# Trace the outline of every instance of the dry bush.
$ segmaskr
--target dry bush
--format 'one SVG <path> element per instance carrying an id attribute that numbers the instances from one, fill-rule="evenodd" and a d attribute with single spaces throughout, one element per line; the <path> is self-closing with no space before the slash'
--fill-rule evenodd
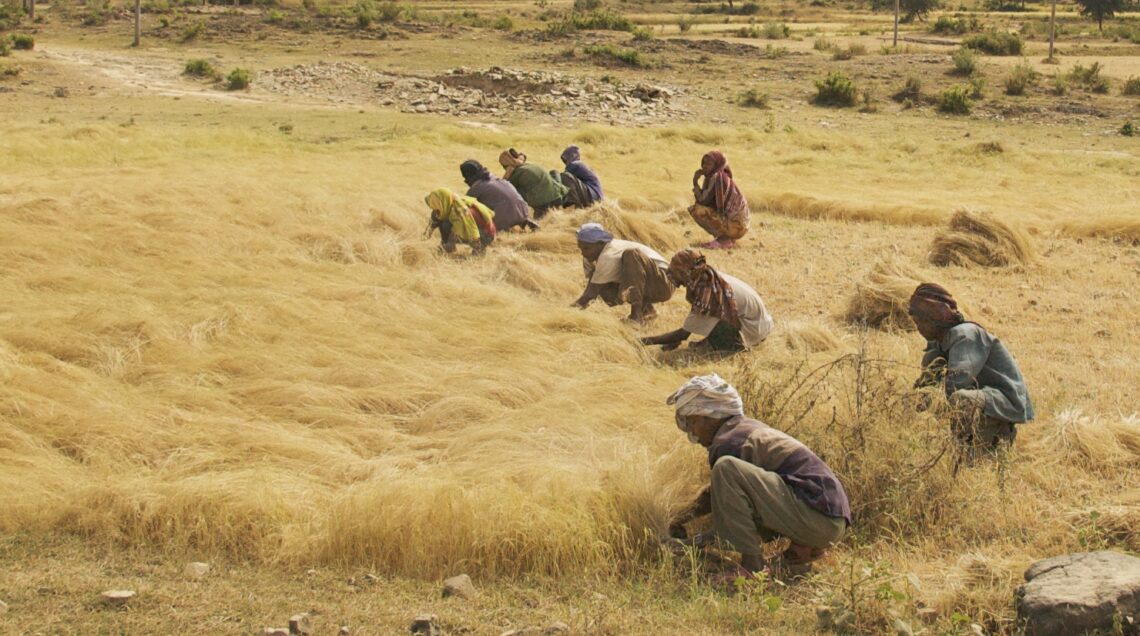
<path id="1" fill-rule="evenodd" d="M 944 213 L 939 211 L 901 206 L 859 206 L 839 201 L 827 201 L 790 193 L 784 193 L 779 195 L 763 196 L 750 196 L 749 201 L 754 211 L 807 219 L 823 219 L 866 222 L 879 222 L 900 225 L 935 225 L 943 222 Z"/>
<path id="2" fill-rule="evenodd" d="M 882 329 L 892 329 L 913 330 L 914 326 L 908 312 L 908 301 L 917 286 L 923 282 L 928 282 L 922 274 L 905 264 L 897 257 L 890 257 L 875 264 L 863 280 L 857 283 L 854 295 L 850 299 L 844 318 L 847 323 Z"/>
<path id="3" fill-rule="evenodd" d="M 940 266 L 956 265 L 963 266 L 979 265 L 991 267 L 1001 267 L 1016 264 L 1026 264 L 1035 260 L 1035 253 L 1029 237 L 1021 228 L 1009 225 L 989 214 L 960 210 L 950 220 L 949 229 L 939 233 L 934 239 L 928 258 L 932 264 Z"/>
<path id="4" fill-rule="evenodd" d="M 1055 417 L 1046 430 L 1045 434 L 1035 442 L 1038 452 L 1056 454 L 1066 461 L 1086 469 L 1113 472 L 1129 468 L 1140 468 L 1140 418 L 1134 415 L 1115 419 L 1111 419 L 1087 415 L 1079 410 L 1066 410 Z"/>

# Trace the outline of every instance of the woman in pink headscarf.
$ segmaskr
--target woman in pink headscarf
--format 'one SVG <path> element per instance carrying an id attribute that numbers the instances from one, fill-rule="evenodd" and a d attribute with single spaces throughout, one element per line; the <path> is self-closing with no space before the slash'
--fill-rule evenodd
<path id="1" fill-rule="evenodd" d="M 727 249 L 735 247 L 735 241 L 745 235 L 749 229 L 750 211 L 746 200 L 733 180 L 733 174 L 723 153 L 711 150 L 702 157 L 701 168 L 694 173 L 693 180 L 694 205 L 689 208 L 689 212 L 698 225 L 714 236 L 714 240 L 701 246 L 710 249 Z"/>

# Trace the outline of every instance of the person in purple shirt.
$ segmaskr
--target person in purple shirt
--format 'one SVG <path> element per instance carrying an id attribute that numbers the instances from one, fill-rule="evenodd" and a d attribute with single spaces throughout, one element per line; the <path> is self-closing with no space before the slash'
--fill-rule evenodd
<path id="1" fill-rule="evenodd" d="M 475 160 L 467 160 L 460 165 L 460 170 L 465 182 L 469 186 L 466 195 L 474 198 L 494 211 L 494 223 L 498 231 L 504 231 L 516 226 L 537 231 L 539 226 L 530 216 L 529 206 L 510 182 L 491 175 L 488 169 Z"/>
<path id="2" fill-rule="evenodd" d="M 604 196 L 600 180 L 595 172 L 582 161 L 579 146 L 571 145 L 564 150 L 560 157 L 566 167 L 561 176 L 562 183 L 568 187 L 577 207 L 586 207 L 602 200 Z"/>
<path id="3" fill-rule="evenodd" d="M 691 440 L 707 448 L 712 482 L 691 505 L 671 521 L 669 533 L 677 539 L 687 539 L 684 523 L 711 512 L 715 537 L 726 542 L 742 555 L 740 564 L 747 575 L 768 568 L 775 574 L 802 573 L 830 547 L 841 540 L 851 522 L 850 505 L 842 484 L 827 465 L 800 441 L 759 421 L 744 416 L 741 398 L 734 388 L 715 374 L 693 377 L 668 398 L 667 403 L 676 407 L 676 424 Z M 792 543 L 776 562 L 765 562 L 760 543 L 778 537 L 786 537 Z"/>

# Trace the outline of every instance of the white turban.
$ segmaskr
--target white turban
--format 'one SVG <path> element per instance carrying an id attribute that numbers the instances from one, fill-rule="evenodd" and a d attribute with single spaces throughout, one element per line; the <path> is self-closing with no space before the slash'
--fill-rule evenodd
<path id="1" fill-rule="evenodd" d="M 715 374 L 693 377 L 667 399 L 667 404 L 676 405 L 676 419 L 678 428 L 689 433 L 685 418 L 689 416 L 704 416 L 720 418 L 743 415 L 743 406 L 741 398 L 736 389 Z"/>

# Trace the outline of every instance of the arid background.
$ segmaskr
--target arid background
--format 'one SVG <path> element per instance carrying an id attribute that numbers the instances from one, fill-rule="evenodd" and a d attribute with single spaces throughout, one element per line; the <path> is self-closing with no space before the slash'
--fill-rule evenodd
<path id="1" fill-rule="evenodd" d="M 405 634 L 415 614 L 434 613 L 447 634 L 491 634 L 564 622 L 573 634 L 887 633 L 900 621 L 922 634 L 1016 633 L 1013 593 L 1026 566 L 1037 559 L 1086 549 L 1140 550 L 1140 364 L 1140 136 L 1140 19 L 1126 12 L 1098 27 L 1067 2 L 1058 6 L 1057 64 L 1045 63 L 1048 5 L 1004 12 L 969 1 L 903 25 L 899 47 L 891 47 L 891 16 L 855 2 L 666 3 L 452 2 L 186 5 L 147 0 L 137 49 L 128 5 L 92 0 L 37 4 L 35 21 L 7 7 L 4 39 L 16 44 L 0 61 L 0 595 L 2 633 L 256 633 L 308 611 L 318 633 Z M 691 374 L 716 371 L 743 390 L 750 414 L 797 435 L 833 466 L 849 491 L 858 525 L 805 582 L 727 596 L 704 585 L 690 563 L 667 556 L 657 545 L 669 519 L 708 478 L 703 452 L 677 431 L 664 398 Z M 754 352 L 719 360 L 642 348 L 636 336 L 674 329 L 687 310 L 677 295 L 649 327 L 627 325 L 619 308 L 569 309 L 584 283 L 572 229 L 590 219 L 666 253 L 707 239 L 683 211 L 701 154 L 723 149 L 753 208 L 752 231 L 736 251 L 709 254 L 713 265 L 754 285 L 777 320 L 775 333 Z M 915 413 L 908 394 L 924 343 L 903 321 L 876 325 L 874 293 L 887 313 L 918 278 L 942 283 L 1018 357 L 1038 410 L 1008 458 L 957 471 L 940 411 Z M 428 190 L 464 187 L 457 166 L 472 157 L 491 167 L 509 145 L 550 169 L 571 142 L 601 176 L 609 202 L 596 208 L 553 212 L 538 234 L 503 234 L 484 258 L 446 257 L 425 236 Z M 1024 250 L 999 267 L 932 264 L 933 241 L 960 210 L 1009 226 Z M 1024 55 L 961 54 L 963 39 L 1014 33 Z M 812 102 L 829 72 L 851 79 L 853 106 L 827 107 Z M 439 580 L 466 571 L 481 592 L 472 600 L 440 599 Z M 138 592 L 124 608 L 99 603 L 108 588 Z M 212 566 L 199 581 L 182 573 L 190 560 Z M 835 628 L 816 617 L 821 606 L 847 619 Z"/>

